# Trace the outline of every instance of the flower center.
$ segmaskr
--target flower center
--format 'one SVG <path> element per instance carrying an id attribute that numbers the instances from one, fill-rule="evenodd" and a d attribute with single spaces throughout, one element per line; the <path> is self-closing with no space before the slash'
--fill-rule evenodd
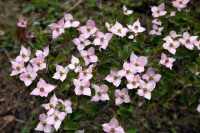
<path id="1" fill-rule="evenodd" d="M 59 31 L 60 28 L 58 27 L 56 27 L 56 31 Z"/>
<path id="2" fill-rule="evenodd" d="M 77 63 L 76 63 L 74 64 L 76 68 L 79 64 Z"/>
<path id="3" fill-rule="evenodd" d="M 126 70 L 126 74 L 129 74 L 131 71 L 130 70 Z"/>
<path id="4" fill-rule="evenodd" d="M 169 59 L 166 59 L 165 61 L 166 63 L 169 62 Z"/>
<path id="5" fill-rule="evenodd" d="M 83 74 L 86 75 L 87 75 L 87 71 L 83 71 Z"/>
<path id="6" fill-rule="evenodd" d="M 61 76 L 64 74 L 63 71 L 61 71 L 59 72 Z"/>
<path id="7" fill-rule="evenodd" d="M 52 104 L 49 105 L 50 108 L 54 108 L 54 105 Z"/>
<path id="8" fill-rule="evenodd" d="M 120 33 L 121 33 L 121 29 L 118 29 L 117 32 Z"/>
<path id="9" fill-rule="evenodd" d="M 40 66 L 42 64 L 39 62 L 37 62 L 37 66 Z"/>
<path id="10" fill-rule="evenodd" d="M 84 86 L 82 84 L 80 87 L 80 90 L 83 90 L 84 88 Z"/>
<path id="11" fill-rule="evenodd" d="M 149 76 L 149 79 L 152 80 L 154 79 L 153 76 Z"/>
<path id="12" fill-rule="evenodd" d="M 114 80 L 117 80 L 118 78 L 118 76 L 116 74 L 114 77 Z"/>
<path id="13" fill-rule="evenodd" d="M 159 8 L 157 11 L 158 15 L 160 12 Z"/>
<path id="14" fill-rule="evenodd" d="M 89 59 L 90 57 L 90 55 L 88 53 L 86 57 Z"/>
<path id="15" fill-rule="evenodd" d="M 159 30 L 157 29 L 154 31 L 159 32 Z"/>
<path id="16" fill-rule="evenodd" d="M 101 90 L 100 92 L 99 90 L 97 93 L 98 96 L 101 96 L 102 94 Z"/>
<path id="17" fill-rule="evenodd" d="M 80 44 L 84 44 L 84 41 L 80 41 Z"/>
<path id="18" fill-rule="evenodd" d="M 90 32 L 92 30 L 89 28 L 87 28 L 87 32 Z"/>
<path id="19" fill-rule="evenodd" d="M 124 99 L 124 94 L 121 94 L 120 97 L 122 99 Z"/>
<path id="20" fill-rule="evenodd" d="M 187 39 L 186 42 L 189 43 L 190 43 L 190 39 Z"/>
<path id="21" fill-rule="evenodd" d="M 110 132 L 114 133 L 115 132 L 115 128 L 113 126 L 110 130 Z"/>
<path id="22" fill-rule="evenodd" d="M 180 3 L 178 4 L 182 5 L 183 3 L 183 1 L 182 0 L 178 2 Z"/>
<path id="23" fill-rule="evenodd" d="M 42 124 L 45 128 L 46 125 L 46 122 L 44 121 L 43 120 Z"/>
<path id="24" fill-rule="evenodd" d="M 173 47 L 173 43 L 170 43 L 169 46 L 172 47 Z"/>
<path id="25" fill-rule="evenodd" d="M 55 122 L 56 121 L 59 119 L 57 115 L 55 115 L 54 118 Z"/>
<path id="26" fill-rule="evenodd" d="M 41 87 L 40 90 L 40 92 L 44 92 L 44 87 Z"/>
<path id="27" fill-rule="evenodd" d="M 146 88 L 144 88 L 143 91 L 146 92 L 149 90 Z"/>
<path id="28" fill-rule="evenodd" d="M 136 62 L 135 65 L 136 66 L 138 67 L 139 65 L 140 64 Z"/>
<path id="29" fill-rule="evenodd" d="M 18 66 L 16 68 L 19 72 L 21 68 L 22 67 Z"/>
<path id="30" fill-rule="evenodd" d="M 100 41 L 103 42 L 104 40 L 103 36 L 102 38 L 101 36 Z"/>
<path id="31" fill-rule="evenodd" d="M 136 31 L 138 28 L 137 24 L 135 27 Z"/>
<path id="32" fill-rule="evenodd" d="M 27 56 L 23 53 L 22 56 L 24 58 Z"/>
<path id="33" fill-rule="evenodd" d="M 25 76 L 29 79 L 32 77 L 30 76 L 32 75 L 28 74 Z"/>
<path id="34" fill-rule="evenodd" d="M 135 79 L 134 81 L 133 79 L 132 84 L 135 85 L 136 83 Z"/>

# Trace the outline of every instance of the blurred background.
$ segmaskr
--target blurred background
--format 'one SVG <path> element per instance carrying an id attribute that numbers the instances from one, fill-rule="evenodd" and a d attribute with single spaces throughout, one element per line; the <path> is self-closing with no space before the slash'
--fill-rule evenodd
<path id="1" fill-rule="evenodd" d="M 45 33 L 49 32 L 48 24 L 55 22 L 62 18 L 65 12 L 73 13 L 71 14 L 83 24 L 90 18 L 94 20 L 99 28 L 109 19 L 113 19 L 114 22 L 119 17 L 118 13 L 122 11 L 122 6 L 125 5 L 130 9 L 132 9 L 141 19 L 144 26 L 147 16 L 151 16 L 150 6 L 163 2 L 170 6 L 171 0 L 0 0 L 0 133 L 32 133 L 38 121 L 38 117 L 40 113 L 40 107 L 33 96 L 30 96 L 30 92 L 23 84 L 16 81 L 15 78 L 11 78 L 9 75 L 11 72 L 11 67 L 10 60 L 17 56 L 20 50 L 21 43 L 23 43 L 23 38 L 17 26 L 18 18 L 22 15 L 28 18 L 29 22 L 32 23 L 34 30 L 36 29 Z M 164 91 L 162 99 L 155 97 L 149 105 L 141 106 L 139 102 L 137 108 L 134 108 L 134 123 L 132 133 L 137 132 L 153 132 L 151 133 L 160 132 L 171 132 L 175 133 L 178 132 L 185 133 L 200 132 L 200 117 L 195 108 L 189 108 L 182 98 L 181 90 L 175 90 L 170 94 Z M 200 0 L 191 0 L 188 6 L 192 11 L 194 16 L 200 20 Z M 54 55 L 58 49 L 67 55 L 74 48 L 66 49 L 66 45 L 55 45 L 56 49 Z M 33 40 L 28 43 L 33 48 L 41 43 Z M 189 94 L 191 98 L 193 93 Z"/>

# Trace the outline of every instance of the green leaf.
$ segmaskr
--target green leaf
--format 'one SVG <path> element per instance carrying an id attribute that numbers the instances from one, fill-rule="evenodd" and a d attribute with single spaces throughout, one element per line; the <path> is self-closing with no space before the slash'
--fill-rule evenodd
<path id="1" fill-rule="evenodd" d="M 62 62 L 65 58 L 65 56 L 61 54 L 62 55 L 59 55 L 55 58 L 54 63 L 54 64 L 58 64 Z"/>

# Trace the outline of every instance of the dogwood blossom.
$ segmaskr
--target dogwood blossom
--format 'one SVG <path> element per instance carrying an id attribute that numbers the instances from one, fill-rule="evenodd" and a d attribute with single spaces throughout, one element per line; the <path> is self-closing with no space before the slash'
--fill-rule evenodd
<path id="1" fill-rule="evenodd" d="M 96 102 L 100 100 L 103 101 L 109 100 L 109 97 L 107 93 L 108 89 L 108 86 L 106 85 L 102 85 L 98 86 L 94 84 L 92 84 L 92 86 L 95 90 L 95 97 L 94 95 L 92 99 L 91 100 L 91 101 L 95 101 Z"/>
<path id="2" fill-rule="evenodd" d="M 49 53 L 49 46 L 46 46 L 43 51 L 41 50 L 36 50 L 35 54 L 38 58 L 40 56 L 47 57 Z"/>
<path id="3" fill-rule="evenodd" d="M 57 22 L 59 23 L 53 23 L 49 25 L 50 29 L 52 30 L 52 38 L 55 39 L 63 33 L 64 33 L 64 19 L 62 19 Z"/>
<path id="4" fill-rule="evenodd" d="M 150 82 L 155 82 L 155 83 L 159 81 L 161 79 L 161 75 L 160 74 L 156 74 L 154 69 L 153 68 L 149 68 L 147 71 L 142 77 L 145 81 Z"/>
<path id="5" fill-rule="evenodd" d="M 128 89 L 133 89 L 137 88 L 140 84 L 141 78 L 139 75 L 135 75 L 133 76 L 129 76 L 131 77 L 127 78 L 128 83 L 127 86 Z"/>
<path id="6" fill-rule="evenodd" d="M 123 103 L 130 103 L 131 102 L 130 97 L 128 94 L 128 89 L 127 88 L 123 88 L 122 90 L 117 89 L 116 91 L 115 89 L 115 98 L 116 96 L 115 103 L 117 105 L 119 105 Z"/>
<path id="7" fill-rule="evenodd" d="M 13 61 L 11 60 L 12 67 L 13 69 L 11 74 L 10 75 L 10 76 L 14 76 L 22 73 L 25 71 L 24 62 L 20 61 L 22 62 Z"/>
<path id="8" fill-rule="evenodd" d="M 64 112 L 60 112 L 57 110 L 55 110 L 54 114 L 50 116 L 46 119 L 47 124 L 54 126 L 54 127 L 56 130 L 56 132 L 59 128 L 62 122 L 66 116 L 66 113 Z"/>
<path id="9" fill-rule="evenodd" d="M 74 78 L 73 83 L 75 87 L 75 94 L 78 95 L 84 95 L 91 96 L 91 89 L 89 88 L 90 86 L 90 81 L 88 80 L 82 79 L 84 80 L 75 79 Z"/>
<path id="10" fill-rule="evenodd" d="M 53 114 L 56 109 L 57 103 L 58 105 L 58 100 L 55 94 L 51 97 L 51 98 L 49 103 L 47 103 L 40 105 L 43 107 L 47 110 L 48 110 L 47 115 L 49 116 Z"/>
<path id="11" fill-rule="evenodd" d="M 56 65 L 56 73 L 54 74 L 52 78 L 59 80 L 63 81 L 62 82 L 66 79 L 68 72 L 68 67 L 64 67 L 60 65 Z"/>
<path id="12" fill-rule="evenodd" d="M 168 58 L 166 54 L 162 53 L 160 62 L 159 63 L 171 69 L 172 69 L 173 63 L 175 60 L 174 58 L 169 57 Z"/>
<path id="13" fill-rule="evenodd" d="M 28 67 L 24 69 L 26 70 L 22 73 L 21 74 L 19 77 L 20 80 L 24 82 L 26 86 L 29 86 L 33 81 L 34 80 L 36 79 L 37 75 L 36 70 L 35 72 L 33 68 L 30 64 L 27 66 Z"/>
<path id="14" fill-rule="evenodd" d="M 158 6 L 155 6 L 151 7 L 152 15 L 154 18 L 161 17 L 159 16 L 164 16 L 167 12 L 165 10 L 165 5 L 166 4 L 162 3 Z"/>
<path id="15" fill-rule="evenodd" d="M 158 27 L 158 26 L 154 24 L 152 28 L 154 28 L 148 33 L 151 35 L 161 35 L 162 33 L 161 32 L 163 31 L 164 27 Z"/>
<path id="16" fill-rule="evenodd" d="M 146 83 L 145 82 L 141 80 L 138 91 L 137 92 L 138 95 L 143 97 L 149 100 L 151 99 L 151 93 L 155 87 L 155 83 L 154 82 L 150 82 Z"/>
<path id="17" fill-rule="evenodd" d="M 139 21 L 139 19 L 137 19 L 132 25 L 128 25 L 128 28 L 133 32 L 136 34 L 143 32 L 146 30 L 144 27 L 142 27 Z"/>
<path id="18" fill-rule="evenodd" d="M 119 124 L 116 118 L 112 118 L 109 122 L 110 123 L 106 123 L 101 126 L 103 126 L 103 130 L 107 133 L 125 133 L 124 130 Z"/>
<path id="19" fill-rule="evenodd" d="M 93 67 L 93 65 L 91 65 L 87 68 L 89 69 L 81 70 L 80 69 L 79 73 L 78 79 L 82 79 L 80 80 L 84 79 L 89 80 L 93 77 L 92 73 Z"/>
<path id="20" fill-rule="evenodd" d="M 115 25 L 113 25 L 110 29 L 110 31 L 114 34 L 119 36 L 122 37 L 126 36 L 126 34 L 128 31 L 129 30 L 121 25 L 123 24 L 121 24 L 117 22 L 116 21 Z"/>
<path id="21" fill-rule="evenodd" d="M 187 5 L 190 0 L 174 0 L 172 3 L 173 6 L 179 10 L 177 11 L 180 11 L 187 6 Z"/>
<path id="22" fill-rule="evenodd" d="M 176 12 L 175 11 L 171 11 L 173 12 L 170 12 L 170 17 L 175 16 L 176 16 Z"/>
<path id="23" fill-rule="evenodd" d="M 49 93 L 53 91 L 56 87 L 56 86 L 49 84 L 47 84 L 41 77 L 38 83 L 37 82 L 37 86 L 31 93 L 31 95 L 39 96 L 43 97 L 47 97 Z"/>
<path id="24" fill-rule="evenodd" d="M 76 73 L 80 71 L 82 68 L 80 65 L 80 62 L 78 58 L 72 55 L 71 64 L 68 65 L 69 68 L 73 70 L 75 71 L 73 72 L 77 72 Z"/>
<path id="25" fill-rule="evenodd" d="M 139 56 L 139 57 L 132 52 L 130 58 L 130 64 L 132 64 L 137 71 L 138 73 L 139 71 L 139 73 L 144 71 L 144 68 L 147 63 L 147 57 L 143 56 Z"/>
<path id="26" fill-rule="evenodd" d="M 200 103 L 197 108 L 197 110 L 200 114 Z"/>
<path id="27" fill-rule="evenodd" d="M 162 23 L 159 19 L 155 19 L 151 22 L 154 24 L 161 26 L 162 24 Z"/>
<path id="28" fill-rule="evenodd" d="M 178 41 L 174 41 L 173 39 L 169 38 L 168 37 L 166 41 L 163 45 L 163 48 L 167 50 L 172 54 L 175 55 L 176 51 L 176 49 L 180 46 L 180 42 Z"/>
<path id="29" fill-rule="evenodd" d="M 29 47 L 26 49 L 23 45 L 21 46 L 20 55 L 16 57 L 16 61 L 19 62 L 23 61 L 24 62 L 28 62 L 30 58 L 31 52 L 30 47 Z"/>
<path id="30" fill-rule="evenodd" d="M 99 31 L 96 33 L 96 37 L 93 42 L 94 45 L 100 46 L 100 48 L 105 49 L 106 49 L 107 45 L 108 47 L 109 42 L 113 35 L 112 33 L 108 33 L 104 34 L 105 33 Z"/>
<path id="31" fill-rule="evenodd" d="M 178 40 L 188 49 L 191 50 L 193 50 L 194 46 L 195 42 L 196 43 L 198 36 L 191 36 L 188 32 L 184 32 L 183 36 L 181 36 L 183 37 Z"/>
<path id="32" fill-rule="evenodd" d="M 80 38 L 76 38 L 71 41 L 76 45 L 78 50 L 80 51 L 84 49 L 84 48 L 90 44 L 92 43 L 82 34 L 78 37 Z"/>
<path id="33" fill-rule="evenodd" d="M 198 48 L 196 49 L 200 50 L 200 39 L 199 41 L 197 41 L 193 44 Z"/>
<path id="34" fill-rule="evenodd" d="M 111 69 L 110 74 L 104 79 L 111 83 L 113 83 L 113 85 L 115 85 L 117 87 L 120 85 L 122 76 L 121 77 L 118 73 L 118 71 L 112 70 Z"/>
<path id="35" fill-rule="evenodd" d="M 75 21 L 73 20 L 73 16 L 70 14 L 68 13 L 64 15 L 65 22 L 64 27 L 67 28 L 74 27 L 78 27 L 80 23 L 79 21 Z"/>
<path id="36" fill-rule="evenodd" d="M 90 48 L 86 51 L 87 50 L 82 50 L 80 53 L 83 58 L 85 62 L 85 66 L 88 66 L 90 63 L 94 63 L 98 61 L 98 58 L 95 54 L 95 49 L 92 47 Z"/>
<path id="37" fill-rule="evenodd" d="M 174 30 L 170 31 L 170 34 L 164 38 L 162 39 L 166 41 L 169 39 L 175 39 L 180 36 L 182 35 L 177 34 L 176 31 L 172 31 Z"/>
<path id="38" fill-rule="evenodd" d="M 28 24 L 28 20 L 21 16 L 20 18 L 19 16 L 18 25 L 17 23 L 18 27 L 27 28 Z"/>
<path id="39" fill-rule="evenodd" d="M 118 76 L 119 74 L 122 78 L 124 75 L 127 79 L 137 72 L 137 69 L 136 68 L 132 66 L 133 65 L 127 62 L 124 62 L 123 67 L 123 69 L 118 72 Z"/>
<path id="40" fill-rule="evenodd" d="M 93 20 L 89 20 L 85 23 L 87 24 L 84 26 L 79 27 L 78 30 L 87 38 L 92 35 L 97 31 L 97 28 L 95 26 L 95 22 Z"/>
<path id="41" fill-rule="evenodd" d="M 31 63 L 33 67 L 34 71 L 38 72 L 36 71 L 44 69 L 46 68 L 46 64 L 45 61 L 44 56 L 41 55 L 37 57 L 30 60 Z"/>
<path id="42" fill-rule="evenodd" d="M 123 13 L 128 16 L 129 15 L 133 13 L 133 10 L 128 10 L 126 6 L 124 4 L 123 7 Z"/>
<path id="43" fill-rule="evenodd" d="M 39 119 L 40 121 L 35 129 L 37 131 L 41 131 L 42 133 L 42 131 L 46 133 L 49 133 L 53 131 L 53 127 L 51 125 L 47 124 L 46 118 L 47 120 L 47 114 L 46 116 L 43 112 L 43 114 L 40 114 Z"/>
<path id="44" fill-rule="evenodd" d="M 62 103 L 63 107 L 64 108 L 62 108 L 65 113 L 67 114 L 72 113 L 72 106 L 71 108 L 72 104 L 71 101 L 67 100 L 64 101 L 60 99 L 57 100 Z"/>

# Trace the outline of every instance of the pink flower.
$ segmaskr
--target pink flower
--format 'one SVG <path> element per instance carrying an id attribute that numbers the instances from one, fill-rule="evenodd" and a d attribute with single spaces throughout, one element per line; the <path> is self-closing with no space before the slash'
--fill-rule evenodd
<path id="1" fill-rule="evenodd" d="M 72 55 L 71 64 L 68 65 L 69 68 L 73 70 L 75 71 L 73 72 L 77 72 L 76 73 L 80 71 L 82 68 L 80 65 L 80 63 L 79 59 Z"/>
<path id="2" fill-rule="evenodd" d="M 194 44 L 197 40 L 197 37 L 199 36 L 189 36 L 191 35 L 187 32 L 184 32 L 183 36 L 181 36 L 183 37 L 178 40 L 188 49 L 191 50 L 193 50 L 194 46 Z"/>
<path id="3" fill-rule="evenodd" d="M 162 24 L 162 23 L 159 19 L 155 19 L 151 22 L 154 24 L 161 26 Z"/>
<path id="4" fill-rule="evenodd" d="M 166 54 L 162 53 L 160 62 L 159 63 L 171 69 L 172 69 L 173 63 L 175 60 L 174 58 L 169 57 L 168 58 Z"/>
<path id="5" fill-rule="evenodd" d="M 11 60 L 12 67 L 13 69 L 11 74 L 10 75 L 10 76 L 14 76 L 22 73 L 25 72 L 24 63 L 25 62 L 20 61 L 22 62 L 13 61 Z"/>
<path id="6" fill-rule="evenodd" d="M 82 34 L 78 37 L 80 38 L 76 38 L 71 41 L 76 45 L 78 50 L 80 51 L 84 49 L 84 48 L 90 44 L 92 43 Z"/>
<path id="7" fill-rule="evenodd" d="M 27 48 L 27 49 L 22 45 L 21 47 L 20 54 L 21 55 L 17 56 L 16 61 L 19 62 L 23 61 L 24 62 L 28 62 L 30 58 L 31 52 L 30 47 Z"/>
<path id="8" fill-rule="evenodd" d="M 53 114 L 58 103 L 58 100 L 55 94 L 51 97 L 51 98 L 49 103 L 44 104 L 40 105 L 45 108 L 47 111 L 48 109 L 47 115 L 49 116 Z"/>
<path id="9" fill-rule="evenodd" d="M 100 46 L 100 48 L 105 49 L 106 49 L 106 48 L 109 43 L 109 42 L 113 35 L 112 33 L 108 33 L 104 34 L 104 33 L 98 31 L 96 34 L 96 37 L 93 42 L 94 45 Z"/>
<path id="10" fill-rule="evenodd" d="M 46 122 L 47 116 L 44 114 L 40 114 L 39 119 L 40 121 L 35 129 L 37 131 L 41 131 L 42 133 L 42 131 L 46 133 L 48 133 L 52 132 L 53 129 L 51 125 L 47 124 L 47 120 Z"/>
<path id="11" fill-rule="evenodd" d="M 176 0 L 172 2 L 173 6 L 179 10 L 177 11 L 180 11 L 187 6 L 187 3 L 191 0 Z"/>
<path id="12" fill-rule="evenodd" d="M 65 23 L 64 27 L 66 28 L 73 27 L 78 27 L 80 23 L 79 21 L 75 21 L 73 20 L 73 16 L 71 14 L 67 13 L 68 14 L 65 14 L 64 18 L 66 22 Z"/>
<path id="13" fill-rule="evenodd" d="M 152 82 L 146 83 L 145 82 L 141 80 L 140 84 L 139 88 L 140 87 L 140 89 L 138 89 L 137 93 L 138 95 L 143 97 L 149 100 L 151 99 L 151 93 L 155 87 L 155 83 Z"/>
<path id="14" fill-rule="evenodd" d="M 114 26 L 111 27 L 110 31 L 114 34 L 119 36 L 122 37 L 126 36 L 126 34 L 128 31 L 128 29 L 122 26 L 120 23 L 116 22 Z"/>
<path id="15" fill-rule="evenodd" d="M 197 108 L 197 110 L 200 114 L 200 103 Z"/>
<path id="16" fill-rule="evenodd" d="M 127 62 L 124 62 L 123 67 L 123 69 L 118 72 L 118 76 L 119 74 L 122 78 L 124 75 L 127 79 L 137 72 L 137 69 L 136 68 L 132 66 L 133 65 Z"/>
<path id="17" fill-rule="evenodd" d="M 22 17 L 19 17 L 18 23 L 18 27 L 27 28 L 28 23 L 28 19 L 27 21 L 24 17 L 20 16 Z"/>
<path id="18" fill-rule="evenodd" d="M 87 68 L 89 69 L 81 70 L 80 69 L 79 73 L 78 79 L 80 79 L 83 80 L 81 79 L 89 80 L 93 77 L 92 73 L 93 65 L 91 65 Z"/>
<path id="19" fill-rule="evenodd" d="M 31 39 L 34 38 L 34 32 L 27 32 L 25 36 L 27 39 Z"/>
<path id="20" fill-rule="evenodd" d="M 163 48 L 167 50 L 172 54 L 175 55 L 176 51 L 176 49 L 180 46 L 180 42 L 178 41 L 174 41 L 174 40 L 170 38 L 169 37 L 163 45 Z"/>
<path id="21" fill-rule="evenodd" d="M 111 31 L 111 25 L 107 22 L 105 22 L 105 26 L 107 27 L 108 31 Z"/>
<path id="22" fill-rule="evenodd" d="M 133 10 L 128 10 L 126 6 L 124 4 L 123 6 L 123 13 L 128 16 L 133 13 Z"/>
<path id="23" fill-rule="evenodd" d="M 56 130 L 56 132 L 59 128 L 62 122 L 66 116 L 66 113 L 64 112 L 60 112 L 57 110 L 55 110 L 54 114 L 50 116 L 46 119 L 47 123 L 47 124 L 52 125 L 53 125 Z"/>
<path id="24" fill-rule="evenodd" d="M 97 28 L 95 26 L 95 22 L 93 20 L 89 20 L 85 23 L 87 24 L 84 26 L 79 27 L 78 30 L 87 38 L 92 35 L 97 31 Z"/>
<path id="25" fill-rule="evenodd" d="M 31 95 L 39 96 L 43 97 L 47 97 L 49 93 L 55 89 L 57 87 L 50 84 L 47 84 L 41 77 L 38 83 L 37 82 L 37 86 L 31 93 Z"/>
<path id="26" fill-rule="evenodd" d="M 56 65 L 56 72 L 52 78 L 59 80 L 63 81 L 62 82 L 66 79 L 68 72 L 68 67 L 63 68 L 65 67 L 58 65 Z"/>
<path id="27" fill-rule="evenodd" d="M 26 86 L 29 86 L 33 81 L 34 80 L 36 79 L 37 75 L 37 74 L 34 70 L 30 64 L 29 64 L 23 73 L 19 76 L 20 80 L 24 82 Z"/>
<path id="28" fill-rule="evenodd" d="M 33 67 L 34 71 L 38 72 L 36 71 L 44 69 L 46 68 L 46 64 L 43 56 L 41 55 L 37 57 L 30 60 L 31 63 Z"/>
<path id="29" fill-rule="evenodd" d="M 128 89 L 127 88 L 123 88 L 125 89 L 119 90 L 120 89 L 115 90 L 115 98 L 116 96 L 115 103 L 117 105 L 119 105 L 123 103 L 130 103 L 131 102 L 130 97 L 128 94 Z"/>
<path id="30" fill-rule="evenodd" d="M 64 19 L 62 19 L 57 22 L 59 23 L 53 23 L 49 25 L 51 30 L 52 30 L 52 38 L 55 39 L 63 33 L 64 33 Z"/>
<path id="31" fill-rule="evenodd" d="M 128 25 L 128 28 L 133 32 L 136 34 L 140 33 L 145 31 L 146 29 L 142 27 L 139 21 L 139 19 L 138 19 L 132 24 L 134 25 Z"/>
<path id="32" fill-rule="evenodd" d="M 136 76 L 132 76 L 128 78 L 127 77 L 128 82 L 127 87 L 129 89 L 133 89 L 137 88 L 140 84 L 141 79 L 139 75 L 134 75 Z"/>
<path id="33" fill-rule="evenodd" d="M 165 4 L 163 3 L 161 3 L 158 7 L 156 6 L 151 7 L 152 15 L 154 18 L 161 17 L 159 16 L 164 16 L 167 12 L 165 10 Z"/>
<path id="34" fill-rule="evenodd" d="M 103 126 L 103 130 L 107 133 L 125 133 L 124 130 L 119 124 L 116 118 L 112 118 L 109 123 L 106 123 L 101 126 Z"/>
<path id="35" fill-rule="evenodd" d="M 121 78 L 122 78 L 118 73 L 118 71 L 111 70 L 110 73 L 105 79 L 106 80 L 111 83 L 113 83 L 114 86 L 118 87 L 119 86 L 121 82 Z"/>
<path id="36" fill-rule="evenodd" d="M 168 37 L 167 35 L 163 40 L 167 41 L 170 37 L 170 39 L 175 39 L 180 36 L 182 35 L 177 34 L 176 31 L 171 31 Z"/>
<path id="37" fill-rule="evenodd" d="M 91 91 L 89 87 L 90 86 L 90 82 L 91 81 L 87 80 L 82 79 L 84 80 L 74 79 L 73 81 L 75 88 L 75 94 L 78 95 L 84 95 L 91 96 Z"/>
<path id="38" fill-rule="evenodd" d="M 42 56 L 47 57 L 49 53 L 49 46 L 46 46 L 43 51 L 41 50 L 36 50 L 36 53 L 35 53 L 37 57 Z"/>
<path id="39" fill-rule="evenodd" d="M 148 33 L 151 35 L 161 35 L 163 33 L 161 33 L 164 27 L 158 27 L 158 26 L 154 24 L 153 26 L 153 30 L 152 30 Z"/>
<path id="40" fill-rule="evenodd" d="M 64 101 L 59 99 L 59 102 L 61 102 L 63 106 L 63 112 L 64 110 L 66 114 L 72 113 L 72 107 L 71 107 L 72 105 L 71 101 L 67 100 Z"/>
<path id="41" fill-rule="evenodd" d="M 80 52 L 80 53 L 83 58 L 85 62 L 85 66 L 87 66 L 91 63 L 94 63 L 98 61 L 98 57 L 95 55 L 95 51 L 93 47 L 89 48 L 87 51 L 83 50 Z"/>
<path id="42" fill-rule="evenodd" d="M 148 82 L 155 82 L 155 83 L 159 81 L 161 79 L 161 75 L 160 74 L 156 74 L 154 69 L 153 68 L 149 68 L 147 71 L 142 77 L 144 79 Z"/>
<path id="43" fill-rule="evenodd" d="M 197 41 L 193 44 L 198 48 L 196 49 L 200 50 L 200 39 L 199 41 Z"/>
<path id="44" fill-rule="evenodd" d="M 170 17 L 175 16 L 176 16 L 176 12 L 175 11 L 171 11 L 173 12 L 170 12 Z"/>
<path id="45" fill-rule="evenodd" d="M 98 86 L 94 84 L 92 86 L 95 90 L 95 97 L 94 95 L 92 99 L 91 100 L 91 101 L 95 101 L 96 102 L 100 100 L 103 101 L 109 100 L 109 97 L 107 93 L 108 89 L 108 87 L 109 86 L 105 85 Z"/>
<path id="46" fill-rule="evenodd" d="M 136 56 L 132 51 L 130 58 L 130 64 L 132 64 L 137 71 L 138 73 L 139 71 L 139 73 L 144 71 L 144 68 L 147 63 L 147 57 L 143 56 L 138 56 L 140 57 Z"/>

